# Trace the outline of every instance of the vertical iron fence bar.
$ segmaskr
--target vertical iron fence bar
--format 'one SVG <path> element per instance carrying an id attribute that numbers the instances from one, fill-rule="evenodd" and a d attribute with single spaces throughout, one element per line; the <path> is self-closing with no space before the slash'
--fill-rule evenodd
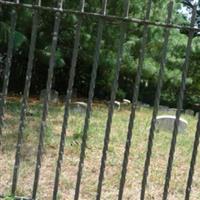
<path id="1" fill-rule="evenodd" d="M 48 106 L 51 94 L 52 82 L 55 64 L 55 56 L 57 47 L 59 30 L 60 26 L 61 18 L 61 12 L 56 12 L 55 15 L 54 27 L 53 34 L 51 50 L 51 55 L 49 63 L 48 75 L 46 89 L 46 94 L 44 100 L 42 117 L 40 127 L 39 137 L 39 141 L 37 153 L 37 158 L 35 170 L 35 175 L 34 179 L 32 195 L 32 199 L 36 199 L 37 192 L 39 181 L 41 165 L 42 164 L 41 161 L 43 152 L 44 138 L 45 133 L 46 123 L 48 112 Z M 58 0 L 56 1 L 58 9 L 62 10 L 64 0 Z"/>
<path id="2" fill-rule="evenodd" d="M 20 162 L 21 152 L 21 148 L 23 137 L 24 132 L 25 120 L 27 108 L 29 94 L 31 82 L 32 72 L 34 56 L 35 49 L 37 36 L 38 24 L 38 10 L 34 10 L 33 15 L 33 23 L 32 27 L 31 40 L 29 50 L 28 61 L 26 75 L 25 86 L 23 94 L 21 108 L 20 115 L 20 119 L 18 131 L 18 139 L 17 143 L 16 150 L 15 160 L 13 177 L 12 186 L 12 194 L 15 194 L 16 189 L 17 185 L 18 177 L 18 173 Z"/>
<path id="3" fill-rule="evenodd" d="M 191 160 L 190 167 L 189 171 L 188 176 L 187 184 L 185 192 L 185 200 L 189 200 L 190 199 L 190 195 L 192 187 L 193 177 L 195 168 L 196 160 L 198 152 L 199 143 L 200 133 L 200 114 L 199 112 L 198 117 L 197 129 L 196 131 L 194 143 L 193 148 L 192 156 Z"/>
<path id="4" fill-rule="evenodd" d="M 0 146 L 2 141 L 2 139 L 4 120 L 4 110 L 6 102 L 6 99 L 8 91 L 9 81 L 11 69 L 13 53 L 13 51 L 15 40 L 15 32 L 17 20 L 17 13 L 15 9 L 12 9 L 11 14 L 11 25 L 8 42 L 8 46 L 6 62 L 5 67 L 3 84 L 1 97 L 0 98 Z M 15 4 L 16 3 L 18 2 L 15 0 Z"/>
<path id="5" fill-rule="evenodd" d="M 159 105 L 160 103 L 160 99 L 163 82 L 164 71 L 166 63 L 166 59 L 167 55 L 168 44 L 170 32 L 169 28 L 165 28 L 164 31 L 164 41 L 161 58 L 161 64 L 159 73 L 158 78 L 157 88 L 155 97 L 154 108 L 153 112 L 152 117 L 151 125 L 149 134 L 147 151 L 146 154 L 146 158 L 144 166 L 143 178 L 142 181 L 141 194 L 140 199 L 143 200 L 144 200 L 145 196 L 146 187 L 149 170 L 151 156 L 152 152 L 154 136 L 155 129 L 156 123 L 156 119 L 158 112 Z M 166 22 L 166 24 L 170 24 L 171 22 L 172 15 L 173 9 L 173 1 L 170 1 L 168 5 L 168 16 Z"/>
<path id="6" fill-rule="evenodd" d="M 121 200 L 123 197 L 124 188 L 127 170 L 128 162 L 129 155 L 132 137 L 133 132 L 132 132 L 134 124 L 136 108 L 138 99 L 140 83 L 142 67 L 143 67 L 144 59 L 146 48 L 147 39 L 148 31 L 148 26 L 146 23 L 144 26 L 143 32 L 143 36 L 142 38 L 140 51 L 139 62 L 137 68 L 137 73 L 135 81 L 135 85 L 134 88 L 132 101 L 131 112 L 129 121 L 128 130 L 125 148 L 124 152 L 124 156 L 122 166 L 121 176 L 120 180 L 119 189 L 118 200 Z M 145 20 L 149 20 L 150 16 L 150 15 L 152 0 L 148 0 L 146 13 L 145 18 Z"/>
<path id="7" fill-rule="evenodd" d="M 95 51 L 93 61 L 93 66 L 91 76 L 91 80 L 90 85 L 89 94 L 86 112 L 85 121 L 83 132 L 81 148 L 80 154 L 80 158 L 78 168 L 77 178 L 76 185 L 74 200 L 78 200 L 79 198 L 80 191 L 80 187 L 82 175 L 83 167 L 84 167 L 85 151 L 87 143 L 88 132 L 90 120 L 91 110 L 93 97 L 94 95 L 95 85 L 97 73 L 98 66 L 99 62 L 99 58 L 101 43 L 103 31 L 104 24 L 104 20 L 100 18 L 98 24 L 97 36 L 96 41 Z M 106 15 L 107 0 L 103 0 L 102 4 L 102 8 L 101 13 L 105 15 Z"/>
<path id="8" fill-rule="evenodd" d="M 82 16 L 79 16 L 78 19 L 78 23 L 76 29 L 74 45 L 72 58 L 70 71 L 69 76 L 68 86 L 65 104 L 65 108 L 63 120 L 61 135 L 60 140 L 60 144 L 59 148 L 57 164 L 56 169 L 54 185 L 53 194 L 53 200 L 56 200 L 59 186 L 59 182 L 61 170 L 61 166 L 62 164 L 64 151 L 65 145 L 66 131 L 67 131 L 69 115 L 69 107 L 71 99 L 74 82 L 76 68 L 80 42 L 80 37 L 82 22 L 83 21 Z M 85 0 L 81 0 L 80 3 L 80 11 L 83 12 L 84 12 L 85 2 Z"/>
<path id="9" fill-rule="evenodd" d="M 107 156 L 107 152 L 110 138 L 110 134 L 112 121 L 114 110 L 114 102 L 116 97 L 116 93 L 118 88 L 118 82 L 119 74 L 123 56 L 123 47 L 126 37 L 127 24 L 123 22 L 122 23 L 120 26 L 120 34 L 118 51 L 117 56 L 117 60 L 116 65 L 114 78 L 112 86 L 111 97 L 111 99 L 109 103 L 108 114 L 107 120 L 105 133 L 104 140 L 104 144 L 102 152 L 101 162 L 99 174 L 97 190 L 96 200 L 100 200 L 101 197 L 102 185 L 104 177 L 105 168 Z M 124 11 L 123 16 L 124 18 L 128 18 L 129 8 L 129 0 L 124 0 Z"/>
<path id="10" fill-rule="evenodd" d="M 185 61 L 183 65 L 182 71 L 182 77 L 180 89 L 178 99 L 176 116 L 173 133 L 172 137 L 171 144 L 168 161 L 165 179 L 165 181 L 163 193 L 163 200 L 167 200 L 168 195 L 169 185 L 171 179 L 171 175 L 173 164 L 174 157 L 176 144 L 177 137 L 178 131 L 179 121 L 183 104 L 184 94 L 186 83 L 187 74 L 189 66 L 189 61 L 191 50 L 192 43 L 194 32 L 192 29 L 189 33 L 188 39 L 185 56 Z M 193 8 L 191 22 L 190 26 L 193 27 L 194 27 L 195 23 L 197 6 L 195 5 Z"/>

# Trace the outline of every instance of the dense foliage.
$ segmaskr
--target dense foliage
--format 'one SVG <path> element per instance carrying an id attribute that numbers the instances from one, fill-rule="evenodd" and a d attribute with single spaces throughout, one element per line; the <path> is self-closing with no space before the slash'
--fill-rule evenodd
<path id="1" fill-rule="evenodd" d="M 177 30 L 173 29 L 171 33 L 168 50 L 167 60 L 167 64 L 165 72 L 161 103 L 173 106 L 176 102 L 177 95 L 179 88 L 181 77 L 181 71 L 185 56 L 185 49 L 187 42 L 187 32 L 184 30 Z M 17 92 L 21 92 L 23 89 L 27 64 L 27 53 L 29 47 L 32 23 L 32 13 L 30 9 L 18 8 L 17 13 L 18 13 L 17 28 L 15 34 L 15 41 L 14 56 L 12 66 L 11 78 L 9 91 Z M 119 34 L 119 22 L 107 22 L 104 29 L 98 73 L 95 94 L 96 98 L 107 99 L 109 95 L 116 63 L 116 57 Z M 150 26 L 149 31 L 145 59 L 141 82 L 140 100 L 147 102 L 152 104 L 154 98 L 160 64 L 161 55 L 160 55 L 163 45 L 163 34 L 165 30 L 163 28 Z M 53 82 L 53 88 L 57 90 L 63 95 L 66 91 L 69 71 L 71 61 L 75 30 L 78 18 L 74 15 L 68 14 L 63 14 L 61 26 L 59 34 L 59 41 L 56 56 L 56 61 L 55 74 Z M 45 86 L 50 55 L 50 50 L 54 17 L 53 12 L 41 11 L 40 16 L 39 30 L 34 63 L 31 92 L 33 94 L 38 94 Z M 95 44 L 95 39 L 97 32 L 98 19 L 93 17 L 89 18 L 85 17 L 81 32 L 81 44 L 79 50 L 75 87 L 77 94 L 82 97 L 87 96 L 93 59 Z M 128 26 L 127 37 L 124 47 L 124 56 L 119 79 L 119 88 L 117 98 L 131 98 L 139 55 L 140 43 L 142 37 L 143 25 L 132 24 Z M 187 85 L 185 105 L 188 106 L 200 102 L 200 61 L 199 57 L 200 53 L 200 39 L 197 32 L 193 41 L 192 52 L 190 62 L 189 75 L 187 81 Z M 2 77 L 6 55 L 8 36 L 10 29 L 10 7 L 2 6 L 0 10 L 0 72 Z M 193 4 L 194 1 L 184 0 L 183 2 L 179 1 L 174 5 L 173 23 L 185 25 L 189 25 L 189 21 Z M 151 13 L 151 20 L 165 22 L 167 15 L 167 0 L 154 0 Z M 136 0 L 131 0 L 129 16 L 136 18 L 144 18 L 146 5 L 144 1 Z M 123 1 L 109 0 L 107 9 L 108 15 L 122 15 Z M 101 8 L 101 1 L 97 1 L 87 0 L 85 10 L 89 12 L 98 12 Z M 78 9 L 79 1 L 75 0 L 73 1 L 65 1 L 64 8 Z M 43 0 L 41 4 L 50 6 L 54 5 L 56 1 Z M 197 17 L 197 26 L 200 26 L 199 17 Z M 198 8 L 196 16 L 200 16 L 200 11 Z M 33 2 L 29 0 L 21 1 L 27 3 Z"/>

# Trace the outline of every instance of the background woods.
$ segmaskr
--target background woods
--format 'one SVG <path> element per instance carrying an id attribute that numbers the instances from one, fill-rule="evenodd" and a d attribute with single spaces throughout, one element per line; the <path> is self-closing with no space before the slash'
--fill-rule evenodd
<path id="1" fill-rule="evenodd" d="M 14 57 L 12 61 L 11 78 L 9 88 L 9 92 L 19 93 L 23 90 L 27 65 L 28 50 L 30 41 L 32 24 L 32 11 L 24 8 L 18 8 L 17 13 L 18 17 L 15 35 Z M 181 30 L 182 35 L 178 30 L 171 30 L 171 34 L 169 44 L 167 58 L 167 65 L 165 72 L 161 103 L 172 106 L 176 105 L 176 98 L 180 83 L 182 64 L 184 60 L 185 48 L 187 40 L 187 31 Z M 103 37 L 100 54 L 100 61 L 96 85 L 95 97 L 101 99 L 108 99 L 109 95 L 115 66 L 117 42 L 119 37 L 119 30 L 117 22 L 107 22 L 103 33 Z M 75 30 L 78 21 L 77 17 L 71 14 L 62 14 L 62 25 L 59 34 L 58 48 L 56 54 L 56 65 L 53 83 L 53 88 L 57 90 L 62 95 L 66 92 L 73 47 Z M 32 79 L 31 94 L 35 95 L 39 94 L 41 90 L 45 88 L 49 59 L 54 17 L 54 13 L 40 11 L 39 20 L 40 18 L 39 27 Z M 81 30 L 81 43 L 79 49 L 80 53 L 78 59 L 75 87 L 74 87 L 78 97 L 86 97 L 88 93 L 88 89 L 91 76 L 91 71 L 95 46 L 95 40 L 97 29 L 98 19 L 94 17 L 89 18 L 85 17 Z M 160 54 L 163 43 L 163 29 L 159 27 L 150 27 L 148 36 L 147 49 L 143 70 L 141 84 L 140 100 L 144 102 L 152 104 L 154 98 L 160 64 Z M 120 73 L 119 82 L 119 89 L 117 95 L 117 99 L 127 98 L 131 98 L 132 94 L 132 87 L 134 83 L 142 35 L 143 25 L 131 24 L 128 28 L 127 38 L 125 44 L 123 62 Z M 194 38 L 189 70 L 189 75 L 187 81 L 187 87 L 185 103 L 185 107 L 189 107 L 194 104 L 200 102 L 200 61 L 199 57 L 200 53 L 200 39 L 197 32 Z M 4 71 L 7 48 L 7 44 L 10 31 L 10 7 L 2 6 L 0 9 L 0 66 L 1 86 Z M 173 23 L 185 25 L 190 23 L 189 20 L 193 1 L 176 1 L 174 9 L 173 19 Z M 165 21 L 167 16 L 167 0 L 154 0 L 151 15 L 151 21 Z M 129 16 L 133 18 L 144 18 L 145 1 L 135 0 L 131 0 Z M 108 0 L 107 14 L 122 16 L 123 1 L 118 1 Z M 87 0 L 85 7 L 85 12 L 99 12 L 101 8 L 101 1 L 93 1 Z M 65 1 L 64 8 L 77 10 L 79 2 L 78 0 L 72 1 Z M 43 0 L 42 3 L 45 7 L 55 5 L 55 1 Z M 200 11 L 197 8 L 197 26 L 199 22 Z M 24 0 L 23 3 L 31 3 L 32 1 L 28 0 Z"/>

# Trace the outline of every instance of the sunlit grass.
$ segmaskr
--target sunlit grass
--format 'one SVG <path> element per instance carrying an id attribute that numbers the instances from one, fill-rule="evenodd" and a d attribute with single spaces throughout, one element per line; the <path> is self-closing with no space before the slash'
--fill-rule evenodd
<path id="1" fill-rule="evenodd" d="M 89 127 L 85 162 L 81 188 L 81 199 L 95 199 L 99 169 L 107 117 L 107 107 L 102 104 L 94 104 Z M 140 195 L 141 183 L 148 139 L 149 128 L 153 109 L 141 108 L 136 114 L 133 132 L 132 144 L 130 153 L 127 177 L 125 188 L 124 199 L 138 200 Z M 124 149 L 126 138 L 130 112 L 130 108 L 126 107 L 114 113 L 106 166 L 105 177 L 102 194 L 102 199 L 116 199 L 118 190 Z M 38 194 L 38 199 L 51 199 L 54 179 L 56 162 L 58 153 L 64 108 L 63 104 L 57 105 L 50 105 L 45 136 L 45 151 L 43 156 L 39 189 Z M 17 195 L 27 196 L 31 196 L 33 182 L 38 141 L 42 106 L 38 102 L 30 103 L 29 109 L 32 114 L 27 116 L 22 149 L 21 154 L 22 156 Z M 60 183 L 59 199 L 73 199 L 77 169 L 79 158 L 81 141 L 85 115 L 84 113 L 71 113 L 68 125 L 63 165 Z M 13 101 L 8 103 L 5 117 L 5 121 L 3 141 L 3 151 L 0 156 L 0 193 L 9 194 L 10 190 L 15 152 L 18 130 L 20 107 L 19 103 Z M 191 155 L 197 120 L 193 116 L 183 115 L 182 117 L 187 120 L 189 125 L 186 133 L 178 135 L 176 150 L 171 183 L 169 199 L 183 199 Z M 166 132 L 156 132 L 155 136 L 149 176 L 147 187 L 146 199 L 161 199 L 171 138 L 171 134 Z M 193 184 L 192 199 L 197 199 L 200 195 L 199 189 L 200 185 L 199 175 L 200 171 L 200 160 L 198 160 Z"/>

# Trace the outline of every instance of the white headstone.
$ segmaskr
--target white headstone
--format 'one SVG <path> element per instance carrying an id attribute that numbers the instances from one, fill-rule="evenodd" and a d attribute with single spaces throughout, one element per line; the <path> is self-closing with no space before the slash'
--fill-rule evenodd
<path id="1" fill-rule="evenodd" d="M 131 101 L 127 99 L 123 99 L 123 101 L 121 103 L 120 107 L 124 108 L 129 109 L 131 104 Z"/>
<path id="2" fill-rule="evenodd" d="M 173 132 L 174 126 L 174 124 L 176 117 L 171 115 L 165 115 L 161 116 L 157 116 L 156 121 L 156 130 L 160 131 L 161 130 L 166 131 Z M 179 120 L 178 132 L 182 133 L 186 132 L 187 126 L 188 126 L 188 122 L 185 120 L 181 118 Z"/>
<path id="3" fill-rule="evenodd" d="M 123 99 L 123 103 L 124 105 L 128 105 L 131 104 L 131 101 L 127 99 Z"/>

